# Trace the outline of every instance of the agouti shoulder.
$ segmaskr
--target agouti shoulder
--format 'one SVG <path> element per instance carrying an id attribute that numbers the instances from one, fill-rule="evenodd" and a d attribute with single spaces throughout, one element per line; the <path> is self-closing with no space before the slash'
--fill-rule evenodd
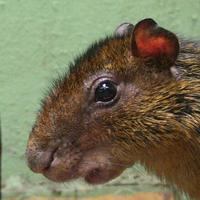
<path id="1" fill-rule="evenodd" d="M 118 27 L 113 35 L 94 44 L 70 66 L 69 72 L 55 82 L 51 90 L 43 102 L 30 135 L 27 148 L 27 158 L 29 167 L 35 172 L 42 174 L 53 181 L 66 181 L 82 177 L 89 183 L 93 184 L 104 183 L 118 176 L 127 168 L 131 166 L 136 162 L 143 164 L 146 168 L 187 193 L 193 198 L 200 199 L 200 86 L 200 43 L 178 39 L 175 34 L 157 25 L 153 19 L 145 19 L 134 25 L 126 23 Z"/>

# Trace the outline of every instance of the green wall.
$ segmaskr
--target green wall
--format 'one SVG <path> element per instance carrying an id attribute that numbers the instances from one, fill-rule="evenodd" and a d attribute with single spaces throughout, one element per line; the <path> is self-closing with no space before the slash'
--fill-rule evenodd
<path id="1" fill-rule="evenodd" d="M 52 79 L 59 73 L 67 69 L 68 64 L 73 58 L 84 50 L 91 42 L 103 37 L 107 34 L 112 33 L 116 26 L 125 21 L 135 23 L 139 20 L 148 17 L 154 18 L 161 25 L 188 38 L 200 38 L 200 0 L 139 0 L 50 0 L 0 0 L 0 107 L 2 127 L 3 141 L 2 176 L 4 196 L 15 194 L 19 195 L 40 194 L 59 193 L 60 188 L 63 187 L 65 191 L 73 192 L 74 188 L 88 188 L 94 193 L 93 189 L 79 182 L 57 185 L 53 185 L 40 176 L 32 173 L 26 166 L 24 153 L 29 132 L 34 121 L 39 105 L 40 100 Z M 137 180 L 138 185 L 129 189 L 122 190 L 127 193 L 132 191 L 153 190 L 162 190 L 162 187 L 155 187 L 152 185 L 158 183 L 156 179 L 146 176 L 140 167 L 137 169 L 133 168 L 123 176 L 127 179 L 128 173 L 137 174 L 141 178 Z M 98 187 L 95 191 L 106 192 L 106 188 Z M 57 188 L 55 193 L 54 188 Z"/>

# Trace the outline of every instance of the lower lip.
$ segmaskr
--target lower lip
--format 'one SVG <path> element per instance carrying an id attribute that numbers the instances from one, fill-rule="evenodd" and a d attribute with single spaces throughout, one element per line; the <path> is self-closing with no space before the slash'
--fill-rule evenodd
<path id="1" fill-rule="evenodd" d="M 70 180 L 78 178 L 78 165 L 70 168 L 71 169 L 65 170 L 67 171 L 62 171 L 59 173 L 58 169 L 57 169 L 51 165 L 49 167 L 44 170 L 42 174 L 47 178 L 53 181 L 58 182 L 63 182 L 70 181 Z"/>
<path id="2" fill-rule="evenodd" d="M 55 182 L 64 182 L 72 180 L 78 178 L 74 170 L 69 171 L 65 173 L 62 173 L 58 174 L 54 172 L 50 171 L 52 170 L 48 170 L 44 172 L 43 175 L 47 178 Z"/>

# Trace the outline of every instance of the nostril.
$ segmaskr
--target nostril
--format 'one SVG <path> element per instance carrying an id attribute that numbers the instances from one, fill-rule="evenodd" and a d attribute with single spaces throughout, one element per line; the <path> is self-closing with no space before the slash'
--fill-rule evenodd
<path id="1" fill-rule="evenodd" d="M 44 171 L 46 171 L 50 166 L 53 160 L 53 155 L 55 154 L 51 151 L 41 152 L 34 153 L 30 151 L 27 154 L 27 159 L 29 168 L 33 171 L 37 173 L 44 173 Z"/>

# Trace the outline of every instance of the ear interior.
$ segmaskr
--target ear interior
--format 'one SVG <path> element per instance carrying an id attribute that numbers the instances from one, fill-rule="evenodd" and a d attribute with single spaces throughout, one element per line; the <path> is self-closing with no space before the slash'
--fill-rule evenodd
<path id="1" fill-rule="evenodd" d="M 131 45 L 132 49 L 132 54 L 135 56 L 140 58 L 151 59 L 155 61 L 160 64 L 167 66 L 172 66 L 174 63 L 178 55 L 179 51 L 179 43 L 177 38 L 176 35 L 169 31 L 161 27 L 159 27 L 155 21 L 151 19 L 144 19 L 137 24 L 133 30 L 132 35 Z"/>

